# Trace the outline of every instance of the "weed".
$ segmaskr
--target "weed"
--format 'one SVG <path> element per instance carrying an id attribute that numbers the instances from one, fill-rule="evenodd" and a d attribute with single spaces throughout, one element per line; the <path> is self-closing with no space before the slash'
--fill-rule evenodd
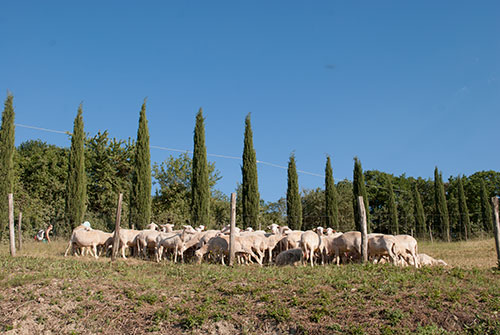
<path id="1" fill-rule="evenodd" d="M 141 301 L 148 302 L 146 303 L 152 304 L 156 303 L 158 301 L 158 297 L 157 295 L 153 293 L 148 293 L 150 294 L 144 294 L 138 297 L 138 300 Z"/>
<path id="2" fill-rule="evenodd" d="M 290 320 L 290 310 L 285 306 L 278 305 L 276 306 L 271 305 L 273 306 L 268 307 L 266 311 L 266 317 L 272 319 L 273 319 L 280 323 L 280 322 L 284 322 Z"/>

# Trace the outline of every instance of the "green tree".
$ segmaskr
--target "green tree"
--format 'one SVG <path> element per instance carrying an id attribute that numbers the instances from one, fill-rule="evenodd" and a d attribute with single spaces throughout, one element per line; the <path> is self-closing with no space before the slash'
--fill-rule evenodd
<path id="1" fill-rule="evenodd" d="M 415 208 L 414 211 L 416 215 L 416 233 L 418 237 L 424 237 L 426 233 L 427 228 L 426 230 L 425 215 L 424 210 L 420 194 L 417 187 L 417 183 L 413 183 L 413 188 L 414 204 Z"/>
<path id="2" fill-rule="evenodd" d="M 210 196 L 207 157 L 205 143 L 205 137 L 204 120 L 201 107 L 198 113 L 197 112 L 194 134 L 194 145 L 192 167 L 192 171 L 191 216 L 193 224 L 200 225 L 209 226 L 210 212 Z"/>
<path id="3" fill-rule="evenodd" d="M 56 146 L 47 144 L 39 140 L 30 140 L 20 144 L 16 150 L 15 159 L 16 173 L 17 179 L 15 185 L 15 208 L 22 210 L 23 216 L 23 230 L 31 235 L 33 232 L 46 227 L 48 223 L 52 223 L 56 229 L 53 233 L 58 233 L 57 229 L 64 229 L 65 215 L 65 203 L 68 168 L 68 158 L 69 150 L 66 148 L 60 148 Z"/>
<path id="4" fill-rule="evenodd" d="M 461 232 L 462 230 L 466 241 L 470 236 L 470 221 L 468 208 L 463 185 L 461 177 L 459 175 L 458 180 L 458 196 L 459 218 Z"/>
<path id="5" fill-rule="evenodd" d="M 261 229 L 259 222 L 258 224 L 260 196 L 259 198 L 256 154 L 253 145 L 253 136 L 250 119 L 250 114 L 248 114 L 245 120 L 244 147 L 242 161 L 243 159 L 242 174 L 242 197 L 243 223 L 244 227 L 251 227 Z"/>
<path id="6" fill-rule="evenodd" d="M 339 230 L 338 205 L 338 196 L 336 191 L 330 157 L 328 155 L 325 170 L 325 223 L 327 227 L 332 227 L 338 231 Z"/>
<path id="7" fill-rule="evenodd" d="M 354 158 L 353 185 L 353 196 L 354 194 L 353 202 L 353 206 L 356 230 L 361 231 L 359 211 L 358 204 L 358 197 L 362 196 L 366 212 L 367 228 L 368 234 L 370 231 L 370 225 L 369 204 L 364 178 L 364 176 L 362 168 L 361 163 L 357 157 Z"/>
<path id="8" fill-rule="evenodd" d="M 388 206 L 388 210 L 389 218 L 392 234 L 399 234 L 398 214 L 394 195 L 393 186 L 391 179 L 393 177 L 389 176 L 387 178 L 387 188 L 389 192 Z"/>
<path id="9" fill-rule="evenodd" d="M 311 230 L 315 228 L 324 223 L 323 219 L 326 211 L 325 206 L 325 192 L 320 188 L 314 189 L 303 189 L 301 198 L 302 212 L 302 230 Z"/>
<path id="10" fill-rule="evenodd" d="M 355 224 L 353 208 L 352 200 L 353 194 L 353 185 L 351 181 L 346 179 L 339 181 L 336 185 L 336 189 L 338 196 L 339 222 L 339 231 L 345 232 L 354 230 L 356 226 Z"/>
<path id="11" fill-rule="evenodd" d="M 117 199 L 119 193 L 123 193 L 122 216 L 122 221 L 127 222 L 129 207 L 127 207 L 130 197 L 132 166 L 135 155 L 135 149 L 133 144 L 129 141 L 128 143 L 122 140 L 110 139 L 106 130 L 103 133 L 99 132 L 93 137 L 86 140 L 86 160 L 88 204 L 86 214 L 90 218 L 92 225 L 100 229 L 111 231 L 114 229 L 115 221 Z"/>
<path id="12" fill-rule="evenodd" d="M 14 119 L 15 115 L 13 105 L 13 98 L 12 94 L 8 93 L 4 106 L 4 110 L 2 114 L 2 119 L 0 131 L 0 242 L 3 237 L 3 232 L 8 228 L 8 194 L 13 193 L 14 181 L 14 169 L 13 160 L 15 149 L 15 134 Z"/>
<path id="13" fill-rule="evenodd" d="M 481 216 L 482 226 L 484 230 L 489 233 L 493 232 L 492 211 L 490 203 L 490 198 L 487 191 L 484 180 L 480 178 L 480 198 L 481 206 L 480 204 L 481 212 Z"/>
<path id="14" fill-rule="evenodd" d="M 451 241 L 450 232 L 449 215 L 446 200 L 445 192 L 441 173 L 438 172 L 438 168 L 436 166 L 434 173 L 434 183 L 435 205 L 435 227 L 441 231 L 441 237 L 449 242 Z"/>
<path id="15" fill-rule="evenodd" d="M 66 197 L 66 226 L 61 228 L 62 231 L 69 232 L 74 228 L 82 223 L 85 215 L 86 195 L 86 183 L 85 168 L 84 145 L 85 138 L 82 111 L 82 105 L 80 104 L 74 123 L 73 133 L 71 140 L 71 144 L 68 167 L 68 175 Z"/>
<path id="16" fill-rule="evenodd" d="M 293 230 L 300 230 L 302 226 L 302 212 L 301 199 L 299 191 L 298 179 L 296 167 L 295 156 L 292 152 L 289 159 L 288 168 L 288 183 L 286 201 L 287 199 L 287 223 L 289 227 Z"/>
<path id="17" fill-rule="evenodd" d="M 132 185 L 130 201 L 130 224 L 135 226 L 139 229 L 144 229 L 151 221 L 151 184 L 152 186 L 151 177 L 150 149 L 148 123 L 146 116 L 146 101 L 145 99 L 141 107 L 135 152 L 134 169 L 132 176 Z"/>

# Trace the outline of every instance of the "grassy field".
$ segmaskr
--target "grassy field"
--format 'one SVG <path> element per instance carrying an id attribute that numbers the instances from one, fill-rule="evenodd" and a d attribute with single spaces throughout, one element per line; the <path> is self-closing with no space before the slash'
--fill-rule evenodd
<path id="1" fill-rule="evenodd" d="M 358 265 L 310 267 L 278 267 L 237 266 L 233 268 L 210 264 L 195 265 L 187 264 L 155 263 L 133 259 L 116 261 L 113 265 L 108 259 L 61 257 L 67 244 L 61 241 L 50 244 L 28 243 L 15 259 L 9 258 L 7 245 L 0 246 L 0 331 L 9 334 L 146 334 L 432 334 L 500 334 L 500 272 L 494 269 L 496 258 L 493 239 L 456 243 L 420 243 L 420 251 L 444 260 L 452 266 L 445 268 L 399 268 L 389 265 Z"/>

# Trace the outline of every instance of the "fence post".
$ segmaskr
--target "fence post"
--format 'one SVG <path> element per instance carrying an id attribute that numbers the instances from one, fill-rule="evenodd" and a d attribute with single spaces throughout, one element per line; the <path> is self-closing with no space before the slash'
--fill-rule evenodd
<path id="1" fill-rule="evenodd" d="M 230 228 L 229 249 L 229 266 L 233 266 L 234 262 L 235 254 L 235 250 L 234 246 L 235 242 L 235 233 L 236 211 L 236 193 L 231 193 L 231 202 L 230 223 Z"/>
<path id="2" fill-rule="evenodd" d="M 361 254 L 362 262 L 365 263 L 368 261 L 368 250 L 367 229 L 367 224 L 366 211 L 364 205 L 363 197 L 362 196 L 358 196 L 358 204 L 360 221 L 361 233 Z"/>
<path id="3" fill-rule="evenodd" d="M 120 227 L 121 213 L 122 205 L 123 193 L 120 193 L 119 195 L 117 209 L 116 215 L 115 230 L 113 239 L 113 243 L 111 257 L 111 261 L 114 261 L 118 253 L 120 234 Z"/>
<path id="4" fill-rule="evenodd" d="M 497 266 L 500 267 L 500 229 L 499 208 L 499 200 L 497 196 L 491 198 L 492 203 L 493 217 L 493 224 L 495 240 L 497 255 Z"/>
<path id="5" fill-rule="evenodd" d="M 19 212 L 18 221 L 18 250 L 21 250 L 22 246 L 22 212 Z"/>
<path id="6" fill-rule="evenodd" d="M 10 248 L 10 252 L 12 257 L 16 256 L 15 238 L 14 217 L 13 198 L 13 194 L 9 192 L 8 197 L 9 218 L 9 228 Z"/>

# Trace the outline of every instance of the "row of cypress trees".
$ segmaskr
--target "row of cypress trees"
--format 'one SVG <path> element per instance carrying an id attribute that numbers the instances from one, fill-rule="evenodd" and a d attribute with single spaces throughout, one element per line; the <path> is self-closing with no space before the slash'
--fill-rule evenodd
<path id="1" fill-rule="evenodd" d="M 123 191 L 130 191 L 130 225 L 143 229 L 151 220 L 151 171 L 149 134 L 146 116 L 146 99 L 141 108 L 135 150 L 134 168 L 132 175 L 132 189 Z M 84 141 L 85 137 L 81 103 L 74 122 L 68 166 L 68 178 L 66 186 L 66 215 L 67 227 L 74 227 L 83 221 L 85 213 L 86 185 L 85 172 Z M 194 144 L 191 183 L 191 215 L 192 223 L 208 226 L 210 214 L 210 196 L 209 177 L 205 140 L 204 118 L 201 107 L 197 114 L 193 140 Z M 253 142 L 250 113 L 245 119 L 244 144 L 242 162 L 242 214 L 244 226 L 261 227 L 259 221 L 260 198 L 258 188 L 257 163 Z M 5 102 L 0 133 L 0 197 L 6 198 L 7 193 L 12 193 L 13 185 L 14 119 L 13 96 L 9 93 Z M 296 166 L 295 154 L 291 153 L 288 165 L 288 184 L 286 198 L 287 223 L 291 229 L 302 229 L 302 206 Z M 444 188 L 441 174 L 436 167 L 434 175 L 434 194 L 435 204 L 434 223 L 443 239 L 450 241 L 450 221 Z M 325 206 L 324 225 L 339 229 L 338 211 L 338 202 L 331 164 L 331 158 L 327 157 L 325 171 L 325 191 L 324 196 Z M 360 160 L 355 156 L 353 176 L 353 204 L 356 226 L 358 230 L 359 214 L 357 196 L 364 196 L 365 208 L 370 209 L 363 172 Z M 457 202 L 460 227 L 462 236 L 466 239 L 470 236 L 470 220 L 462 181 L 459 176 L 457 183 Z M 416 234 L 421 236 L 432 232 L 427 226 L 421 198 L 415 183 L 413 189 Z M 396 202 L 391 178 L 387 178 L 385 187 L 388 191 L 388 220 L 392 233 L 399 234 L 399 227 Z M 491 213 L 484 181 L 481 182 L 481 210 L 485 224 L 485 231 L 490 231 Z M 0 222 L 7 222 L 7 205 L 5 201 L 0 201 Z M 369 209 L 367 211 L 368 232 L 370 230 Z"/>

